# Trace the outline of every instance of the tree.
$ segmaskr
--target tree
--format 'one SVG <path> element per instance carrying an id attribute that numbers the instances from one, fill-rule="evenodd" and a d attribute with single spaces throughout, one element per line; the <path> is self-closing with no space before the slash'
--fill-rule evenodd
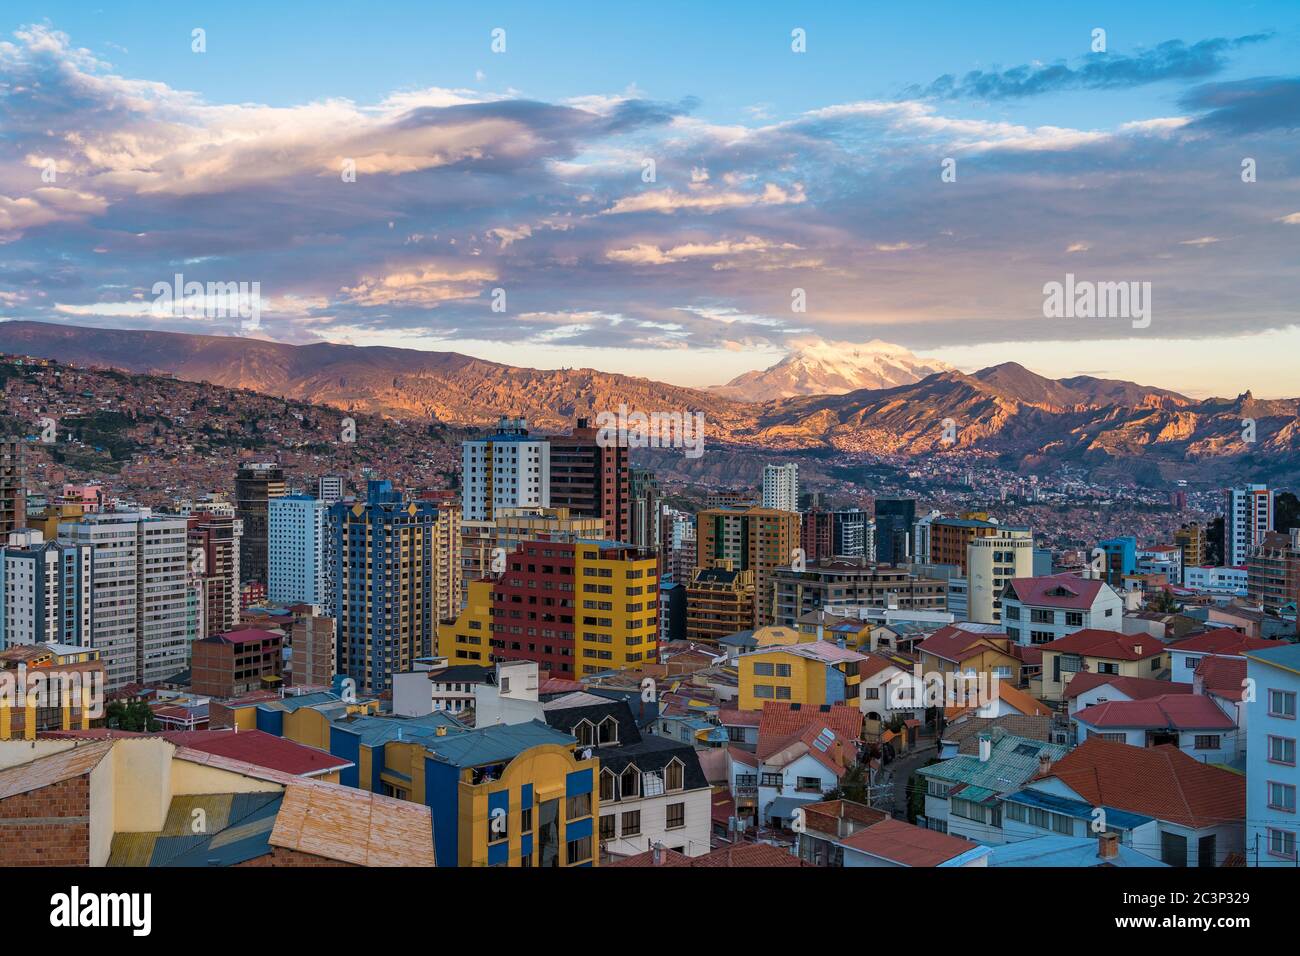
<path id="1" fill-rule="evenodd" d="M 1289 532 L 1292 528 L 1300 527 L 1300 500 L 1293 492 L 1281 492 L 1275 498 L 1275 530 L 1282 533 Z"/>
<path id="2" fill-rule="evenodd" d="M 107 727 L 133 732 L 155 732 L 161 729 L 161 725 L 145 702 L 141 701 L 124 702 L 120 701 L 112 701 L 107 704 L 105 711 Z"/>
<path id="3" fill-rule="evenodd" d="M 850 767 L 841 779 L 839 786 L 826 794 L 826 800 L 841 799 L 868 805 L 869 800 L 868 789 L 869 785 L 866 768 L 861 762 Z"/>
<path id="4" fill-rule="evenodd" d="M 1161 590 L 1149 604 L 1151 610 L 1157 613 L 1177 613 L 1181 608 L 1174 596 L 1169 591 Z"/>

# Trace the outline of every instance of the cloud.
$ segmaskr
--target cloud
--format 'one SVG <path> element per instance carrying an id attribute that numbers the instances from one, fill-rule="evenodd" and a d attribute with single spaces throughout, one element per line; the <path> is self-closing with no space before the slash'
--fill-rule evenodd
<path id="1" fill-rule="evenodd" d="M 1263 77 L 1224 83 L 1206 84 L 1195 88 L 1184 95 L 1180 101 L 1183 108 L 1204 114 L 1194 119 L 1193 128 L 1242 134 L 1273 130 L 1290 131 L 1300 129 L 1300 77 Z"/>
<path id="2" fill-rule="evenodd" d="M 1266 41 L 1272 36 L 1266 33 L 1239 37 L 1206 39 L 1189 45 L 1180 40 L 1170 40 L 1134 55 L 1107 52 L 1089 54 L 1074 68 L 1064 63 L 1023 65 L 999 71 L 972 71 L 959 78 L 949 74 L 940 77 L 924 87 L 909 87 L 904 94 L 912 98 L 963 98 L 994 100 L 1030 97 L 1069 90 L 1101 90 L 1130 88 L 1168 80 L 1201 79 L 1221 72 L 1227 65 L 1230 53 L 1242 47 Z"/>

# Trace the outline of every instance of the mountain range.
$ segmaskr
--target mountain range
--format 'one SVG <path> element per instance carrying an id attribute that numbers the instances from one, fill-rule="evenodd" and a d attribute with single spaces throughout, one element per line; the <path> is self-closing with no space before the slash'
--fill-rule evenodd
<path id="1" fill-rule="evenodd" d="M 1195 400 L 1169 390 L 1086 376 L 1054 380 L 1009 362 L 969 374 L 947 368 L 895 386 L 744 402 L 720 389 L 693 389 L 589 369 L 536 370 L 511 366 L 453 353 L 329 344 L 289 345 L 253 339 L 154 331 L 111 330 L 17 321 L 0 323 L 0 352 L 56 359 L 64 363 L 160 374 L 397 418 L 422 418 L 460 426 L 487 426 L 503 414 L 523 416 L 540 432 L 571 428 L 574 418 L 626 406 L 643 411 L 697 411 L 705 414 L 707 440 L 741 448 L 857 452 L 907 457 L 956 450 L 999 456 L 1005 464 L 1033 470 L 1060 461 L 1077 462 L 1105 474 L 1155 483 L 1182 477 L 1209 481 L 1300 474 L 1300 400 L 1256 400 L 1249 392 L 1232 399 Z"/>

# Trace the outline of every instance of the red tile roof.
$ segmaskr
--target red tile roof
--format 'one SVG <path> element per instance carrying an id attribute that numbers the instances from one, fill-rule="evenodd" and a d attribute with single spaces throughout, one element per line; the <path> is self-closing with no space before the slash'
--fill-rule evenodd
<path id="1" fill-rule="evenodd" d="M 352 762 L 318 749 L 300 744 L 262 731 L 201 730 L 164 733 L 160 735 L 177 746 L 238 760 L 256 766 L 276 770 L 296 776 L 317 775 L 349 766 Z"/>
<path id="2" fill-rule="evenodd" d="M 953 836 L 922 828 L 891 818 L 872 825 L 840 841 L 846 846 L 904 866 L 917 867 L 933 867 L 978 847 L 978 844 Z"/>
<path id="3" fill-rule="evenodd" d="M 693 865 L 691 859 L 683 854 L 663 847 L 659 852 L 659 863 L 654 862 L 654 851 L 650 850 L 609 863 L 604 865 L 612 867 L 625 867 L 638 868 L 659 866 L 664 867 L 688 867 Z"/>
<path id="4" fill-rule="evenodd" d="M 1244 777 L 1224 769 L 1202 763 L 1170 745 L 1142 748 L 1091 737 L 1052 766 L 1047 776 L 1055 777 L 1094 806 L 1109 806 L 1195 828 L 1244 820 L 1246 811 L 1246 782 Z"/>
<path id="5" fill-rule="evenodd" d="M 759 727 L 762 715 L 760 710 L 720 709 L 718 713 L 719 723 L 724 726 L 746 726 Z"/>
<path id="6" fill-rule="evenodd" d="M 773 753 L 791 737 L 801 732 L 810 724 L 816 722 L 833 730 L 838 736 L 851 740 L 857 740 L 861 734 L 863 718 L 862 712 L 850 704 L 840 704 L 812 706 L 774 702 L 766 702 L 763 708 L 760 721 L 757 755 L 761 759 Z"/>
<path id="7" fill-rule="evenodd" d="M 1244 695 L 1247 666 L 1246 658 L 1211 655 L 1201 659 L 1195 672 L 1204 693 L 1217 695 L 1231 701 L 1240 701 Z"/>
<path id="8" fill-rule="evenodd" d="M 1130 699 L 1137 700 L 1172 694 L 1192 693 L 1192 685 L 1150 678 L 1131 677 L 1092 672 L 1079 672 L 1074 675 L 1066 686 L 1065 695 L 1066 699 L 1071 699 L 1098 686 L 1109 685 Z"/>
<path id="9" fill-rule="evenodd" d="M 204 639 L 206 641 L 220 643 L 243 643 L 269 641 L 283 641 L 283 634 L 256 628 L 246 628 L 218 634 Z"/>
<path id="10" fill-rule="evenodd" d="M 728 847 L 724 847 L 703 856 L 692 859 L 690 865 L 697 867 L 794 867 L 811 866 L 790 853 L 786 850 L 771 844 L 757 843 L 743 843 Z"/>
<path id="11" fill-rule="evenodd" d="M 1091 607 L 1104 582 L 1096 579 L 1084 579 L 1074 574 L 1064 573 L 1050 576 L 1013 579 L 1009 585 L 1015 596 L 1022 604 L 1076 610 L 1085 610 Z"/>
<path id="12" fill-rule="evenodd" d="M 1163 654 L 1167 648 L 1161 641 L 1149 635 L 1126 635 L 1119 632 L 1087 628 L 1041 646 L 1044 652 L 1059 652 L 1114 660 L 1135 661 L 1143 660 Z"/>
<path id="13" fill-rule="evenodd" d="M 1184 652 L 1210 653 L 1228 655 L 1238 655 L 1247 650 L 1258 650 L 1280 646 L 1279 641 L 1250 637 L 1231 628 L 1220 628 L 1189 637 L 1170 645 L 1170 650 Z"/>
<path id="14" fill-rule="evenodd" d="M 1159 730 L 1168 728 L 1182 731 L 1193 730 L 1232 730 L 1236 724 L 1208 697 L 1198 695 L 1174 694 L 1140 700 L 1110 701 L 1083 708 L 1074 715 L 1075 719 L 1098 728 L 1135 728 Z"/>
<path id="15" fill-rule="evenodd" d="M 917 645 L 917 650 L 954 663 L 959 663 L 985 648 L 999 648 L 990 642 L 990 638 L 1007 640 L 1006 634 L 1001 632 L 987 633 L 968 631 L 951 624 L 939 629 Z"/>

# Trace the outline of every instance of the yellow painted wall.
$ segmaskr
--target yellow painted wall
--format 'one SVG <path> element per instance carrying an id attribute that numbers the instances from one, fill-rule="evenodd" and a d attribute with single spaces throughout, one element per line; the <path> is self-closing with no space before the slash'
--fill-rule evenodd
<path id="1" fill-rule="evenodd" d="M 591 808 L 592 866 L 599 866 L 599 758 L 578 762 L 570 749 L 559 745 L 542 745 L 531 749 L 513 760 L 498 780 L 475 786 L 469 783 L 471 770 L 464 771 L 459 786 L 459 804 L 462 809 L 458 823 L 459 866 L 488 866 L 489 794 L 504 790 L 510 791 L 507 825 L 509 848 L 509 866 L 519 866 L 522 842 L 521 821 L 521 791 L 524 784 L 533 784 L 533 818 L 534 854 L 537 848 L 538 809 L 542 803 L 552 799 L 559 799 L 560 846 L 561 864 L 567 866 L 566 780 L 569 773 L 590 768 L 592 776 Z"/>
<path id="2" fill-rule="evenodd" d="M 743 710 L 759 710 L 767 700 L 814 705 L 824 704 L 826 681 L 824 669 L 827 665 L 780 651 L 760 652 L 741 655 L 738 663 L 740 700 L 739 707 Z M 755 684 L 790 688 L 790 697 L 756 697 Z M 775 670 L 784 664 L 790 669 L 787 677 L 754 674 L 757 663 L 772 664 Z"/>

